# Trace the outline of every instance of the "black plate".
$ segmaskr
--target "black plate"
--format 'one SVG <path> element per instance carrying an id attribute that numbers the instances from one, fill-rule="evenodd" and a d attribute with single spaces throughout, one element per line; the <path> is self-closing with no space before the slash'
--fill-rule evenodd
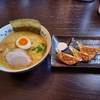
<path id="1" fill-rule="evenodd" d="M 52 39 L 52 43 L 51 58 L 51 66 L 54 67 L 77 67 L 82 68 L 80 67 L 91 68 L 100 68 L 100 51 L 91 61 L 87 62 L 83 62 L 81 61 L 74 65 L 68 65 L 61 62 L 58 57 L 56 50 L 57 46 L 59 42 L 63 42 L 68 43 L 70 40 L 71 39 L 73 40 L 70 42 L 70 46 L 72 46 L 77 49 L 79 49 L 77 44 L 76 41 L 77 41 L 82 44 L 89 46 L 96 47 L 96 48 L 100 48 L 100 37 L 80 37 L 74 36 L 76 37 L 68 36 L 54 36 L 53 34 Z M 72 53 L 69 48 L 68 49 L 63 52 L 73 55 L 72 54 Z M 72 39 L 73 38 L 75 39 Z"/>

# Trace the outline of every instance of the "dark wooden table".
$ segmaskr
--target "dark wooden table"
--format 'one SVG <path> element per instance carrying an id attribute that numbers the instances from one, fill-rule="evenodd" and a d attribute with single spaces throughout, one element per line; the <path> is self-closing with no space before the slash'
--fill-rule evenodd
<path id="1" fill-rule="evenodd" d="M 38 66 L 34 69 L 30 71 L 25 73 L 15 74 L 7 73 L 0 71 L 0 100 L 100 100 L 100 69 L 92 68 L 52 68 L 50 63 L 51 55 L 49 54 L 45 60 Z M 10 20 L 12 20 L 22 18 L 33 18 L 39 20 L 43 26 L 47 28 L 51 35 L 62 35 L 83 36 L 100 36 L 100 15 L 99 15 L 97 10 L 99 6 L 99 0 L 94 0 L 94 2 L 81 2 L 78 0 L 0 0 L 0 27 L 2 27 L 7 24 L 8 24 Z"/>

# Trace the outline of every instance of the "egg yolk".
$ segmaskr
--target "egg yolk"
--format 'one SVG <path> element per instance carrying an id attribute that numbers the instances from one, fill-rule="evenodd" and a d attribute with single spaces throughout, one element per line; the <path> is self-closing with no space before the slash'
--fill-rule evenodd
<path id="1" fill-rule="evenodd" d="M 19 45 L 25 46 L 28 42 L 29 41 L 25 38 L 21 38 L 18 42 Z"/>

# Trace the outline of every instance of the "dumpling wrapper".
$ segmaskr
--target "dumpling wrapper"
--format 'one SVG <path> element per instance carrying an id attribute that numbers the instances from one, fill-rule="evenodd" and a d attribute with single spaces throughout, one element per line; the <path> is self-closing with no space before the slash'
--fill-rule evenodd
<path id="1" fill-rule="evenodd" d="M 80 60 L 80 59 L 73 56 L 69 54 L 64 53 L 59 50 L 58 51 L 58 57 L 60 61 L 66 64 L 71 65 L 78 63 Z"/>
<path id="2" fill-rule="evenodd" d="M 78 50 L 71 46 L 69 47 L 72 52 L 74 56 L 75 57 L 80 59 L 80 61 L 82 61 L 86 62 L 90 61 L 89 56 L 89 55 Z"/>
<path id="3" fill-rule="evenodd" d="M 82 44 L 77 41 L 77 43 L 81 52 L 85 53 L 89 55 L 89 58 L 90 60 L 93 59 L 100 50 L 100 48 L 94 48 L 90 46 L 87 46 Z"/>

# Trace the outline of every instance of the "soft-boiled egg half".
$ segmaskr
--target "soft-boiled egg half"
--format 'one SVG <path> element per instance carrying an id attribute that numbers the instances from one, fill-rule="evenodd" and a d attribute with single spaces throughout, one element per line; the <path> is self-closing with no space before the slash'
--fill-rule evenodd
<path id="1" fill-rule="evenodd" d="M 27 37 L 23 36 L 22 36 L 18 38 L 16 42 L 16 44 L 19 48 L 26 49 L 30 48 L 31 46 L 31 42 Z"/>

